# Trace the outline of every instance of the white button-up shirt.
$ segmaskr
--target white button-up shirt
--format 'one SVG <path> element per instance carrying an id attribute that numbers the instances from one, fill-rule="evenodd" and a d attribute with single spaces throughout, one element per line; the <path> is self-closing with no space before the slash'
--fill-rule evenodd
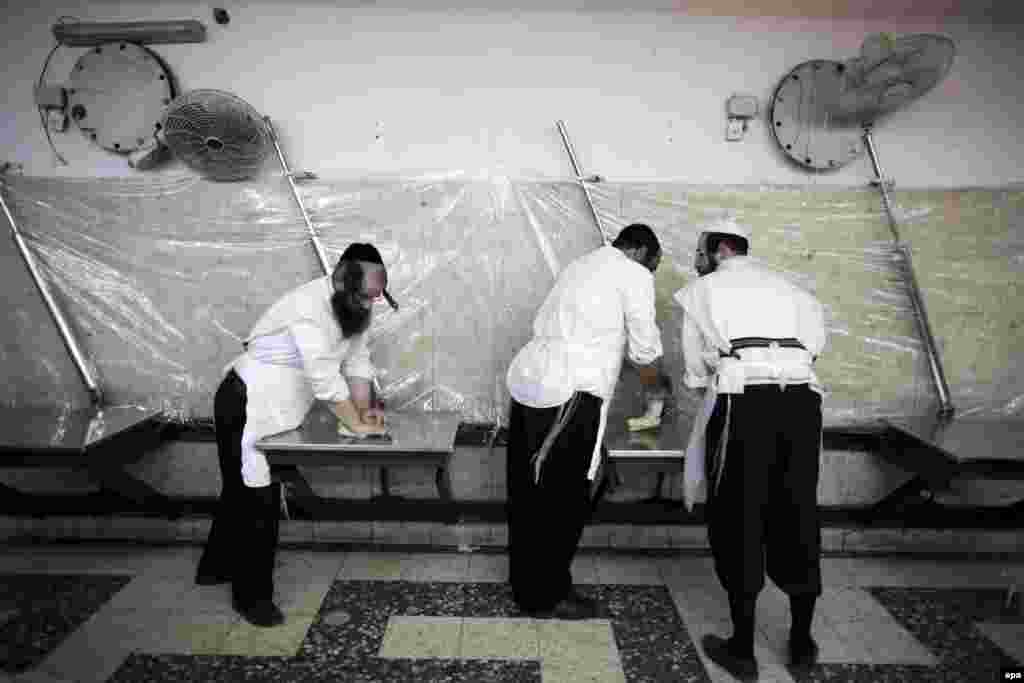
<path id="1" fill-rule="evenodd" d="M 654 279 L 650 271 L 615 247 L 605 246 L 585 255 L 569 264 L 560 275 L 536 316 L 533 328 L 534 337 L 514 358 L 507 374 L 507 385 L 511 395 L 518 403 L 535 408 L 550 408 L 567 402 L 575 391 L 591 393 L 603 399 L 606 407 L 614 393 L 625 351 L 635 364 L 648 365 L 663 354 L 660 332 L 655 322 Z"/>
<path id="2" fill-rule="evenodd" d="M 314 401 L 339 402 L 349 398 L 350 392 L 346 377 L 358 377 L 372 380 L 375 374 L 364 333 L 345 339 L 330 304 L 332 289 L 329 277 L 322 277 L 296 288 L 286 294 L 271 306 L 258 321 L 246 339 L 247 350 L 227 367 L 225 372 L 233 367 L 247 386 L 246 423 L 242 439 L 242 475 L 247 487 L 270 485 L 270 472 L 265 456 L 254 447 L 259 438 L 296 428 L 301 424 Z"/>
<path id="3" fill-rule="evenodd" d="M 301 286 L 287 293 L 268 309 L 258 321 L 246 339 L 250 352 L 259 360 L 276 365 L 287 365 L 303 369 L 316 399 L 329 402 L 338 402 L 348 399 L 350 395 L 348 384 L 339 370 L 343 368 L 345 376 L 372 379 L 375 375 L 365 334 L 361 334 L 345 339 L 331 307 L 330 300 L 333 291 L 329 277 L 323 277 Z M 275 338 L 282 339 L 278 343 L 268 342 Z"/>
<path id="4" fill-rule="evenodd" d="M 823 306 L 816 298 L 775 271 L 747 256 L 739 255 L 723 261 L 714 272 L 697 279 L 673 297 L 683 307 L 682 342 L 685 364 L 684 384 L 692 388 L 707 387 L 711 377 L 719 372 L 719 393 L 736 393 L 735 373 L 723 383 L 722 369 L 726 366 L 739 372 L 739 392 L 743 384 L 806 383 L 820 393 L 821 387 L 811 367 L 812 360 L 822 352 L 826 341 Z M 742 361 L 719 358 L 719 351 L 728 353 L 731 348 L 730 340 L 745 337 L 796 338 L 807 350 L 785 348 L 773 349 L 751 348 L 738 351 Z"/>

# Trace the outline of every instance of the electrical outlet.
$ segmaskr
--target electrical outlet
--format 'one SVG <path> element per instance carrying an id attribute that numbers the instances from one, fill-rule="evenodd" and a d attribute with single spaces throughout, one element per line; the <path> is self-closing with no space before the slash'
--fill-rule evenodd
<path id="1" fill-rule="evenodd" d="M 730 118 L 727 123 L 726 137 L 727 141 L 738 141 L 743 139 L 745 131 L 745 122 L 743 119 L 735 118 Z"/>
<path id="2" fill-rule="evenodd" d="M 68 117 L 65 111 L 60 109 L 48 109 L 46 112 L 47 125 L 52 132 L 65 132 L 68 127 Z"/>

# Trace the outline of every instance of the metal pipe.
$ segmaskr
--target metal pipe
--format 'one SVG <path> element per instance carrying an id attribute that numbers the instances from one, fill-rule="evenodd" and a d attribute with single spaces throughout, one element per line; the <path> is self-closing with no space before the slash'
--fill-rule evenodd
<path id="1" fill-rule="evenodd" d="M 583 190 L 589 209 L 601 236 L 602 242 L 605 246 L 610 243 L 605 233 L 604 227 L 596 208 L 587 182 L 584 178 L 566 128 L 564 121 L 558 120 L 556 124 L 572 166 L 577 181 Z"/>
<path id="2" fill-rule="evenodd" d="M 901 239 L 898 231 L 898 227 L 893 214 L 891 203 L 885 179 L 879 162 L 870 127 L 864 127 L 864 137 L 866 145 L 873 168 L 881 193 L 884 207 L 888 220 L 889 226 L 893 236 L 894 241 L 897 245 L 901 245 Z"/>
<path id="3" fill-rule="evenodd" d="M 864 138 L 881 193 L 884 207 L 895 244 L 895 250 L 899 257 L 909 289 L 911 302 L 928 358 L 929 366 L 940 404 L 939 415 L 950 416 L 954 411 L 947 382 L 927 314 L 924 301 L 918 285 L 913 267 L 910 249 L 901 241 L 886 182 L 877 155 L 870 126 L 864 126 Z"/>
<path id="4" fill-rule="evenodd" d="M 5 199 L 3 190 L 7 185 L 0 179 L 0 203 L 10 225 L 14 240 L 34 282 L 44 300 L 46 306 L 58 329 L 60 335 L 77 369 L 85 384 L 94 405 L 100 405 L 103 398 L 101 389 L 90 371 L 84 355 L 73 335 L 71 329 L 46 285 Z"/>
<path id="5" fill-rule="evenodd" d="M 332 271 L 321 243 L 307 211 L 298 192 L 294 179 L 295 175 L 290 170 L 280 145 L 270 117 L 264 116 L 265 123 L 276 150 L 278 158 L 283 169 L 294 199 L 300 210 L 310 236 L 311 241 L 324 274 L 329 276 Z M 372 381 L 373 389 L 379 399 L 383 392 L 378 377 L 374 377 Z M 397 306 L 388 293 L 384 292 L 389 304 L 397 311 Z M 304 178 L 316 177 L 307 172 L 298 175 Z"/>
<path id="6" fill-rule="evenodd" d="M 293 173 L 290 170 L 269 116 L 264 116 L 265 123 L 276 150 L 278 158 L 283 169 L 293 196 L 300 210 L 310 236 L 311 241 L 324 274 L 328 276 L 332 272 L 324 250 L 314 227 L 298 192 Z M 308 178 L 308 173 L 303 175 Z"/>
<path id="7" fill-rule="evenodd" d="M 140 44 L 154 44 L 195 43 L 204 42 L 206 38 L 206 27 L 198 20 L 171 20 L 165 21 L 112 22 L 57 22 L 52 28 L 53 35 L 59 44 L 68 46 L 89 47 L 112 42 L 128 42 Z"/>

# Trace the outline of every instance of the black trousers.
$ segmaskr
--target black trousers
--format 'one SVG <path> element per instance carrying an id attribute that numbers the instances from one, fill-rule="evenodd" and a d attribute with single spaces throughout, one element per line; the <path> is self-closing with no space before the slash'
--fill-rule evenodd
<path id="1" fill-rule="evenodd" d="M 567 596 L 572 586 L 571 567 L 584 526 L 592 512 L 591 489 L 587 474 L 597 437 L 602 399 L 580 392 L 575 410 L 549 451 L 539 483 L 535 483 L 531 457 L 538 451 L 557 417 L 559 408 L 534 409 L 511 400 L 507 454 L 507 509 L 510 568 L 510 581 L 515 601 L 524 610 L 544 610 L 552 608 Z"/>
<path id="2" fill-rule="evenodd" d="M 822 421 L 820 396 L 805 385 L 791 385 L 783 390 L 777 385 L 746 385 L 743 394 L 719 396 L 708 426 L 707 440 L 709 492 L 707 510 L 709 538 L 717 576 L 728 594 L 755 597 L 763 587 L 765 573 L 789 596 L 816 596 L 821 594 L 821 526 L 817 498 Z M 727 400 L 732 402 L 724 469 L 717 489 L 712 490 L 717 472 L 715 459 L 724 424 Z"/>
<path id="3" fill-rule="evenodd" d="M 225 578 L 231 580 L 233 597 L 239 602 L 248 604 L 273 598 L 273 573 L 279 530 L 280 491 L 278 486 L 249 487 L 244 484 L 241 472 L 242 463 L 241 438 L 246 422 L 246 385 L 233 369 L 221 383 L 215 395 L 214 408 L 218 457 L 222 481 L 222 490 L 208 539 L 198 565 L 197 574 Z"/>

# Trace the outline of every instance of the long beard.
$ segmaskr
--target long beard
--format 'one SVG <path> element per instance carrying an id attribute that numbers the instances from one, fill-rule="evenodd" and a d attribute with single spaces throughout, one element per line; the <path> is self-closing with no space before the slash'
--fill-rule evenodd
<path id="1" fill-rule="evenodd" d="M 331 304 L 334 315 L 342 330 L 344 339 L 367 331 L 371 321 L 371 309 L 363 308 L 353 298 L 343 291 L 339 291 L 332 294 L 331 299 Z"/>

